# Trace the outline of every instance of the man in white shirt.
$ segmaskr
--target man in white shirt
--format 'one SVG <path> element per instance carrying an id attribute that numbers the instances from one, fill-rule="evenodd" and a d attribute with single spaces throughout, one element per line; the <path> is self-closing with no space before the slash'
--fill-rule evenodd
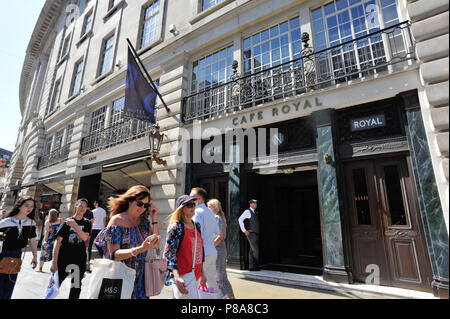
<path id="1" fill-rule="evenodd" d="M 103 230 L 106 226 L 106 222 L 107 218 L 106 211 L 101 207 L 102 203 L 101 199 L 96 201 L 94 203 L 95 208 L 96 209 L 92 210 L 93 216 L 93 223 L 91 236 L 89 240 L 88 249 L 88 258 L 90 261 L 91 257 L 92 246 L 95 240 L 95 239 L 102 229 Z M 96 245 L 96 247 L 100 255 L 100 258 L 102 258 L 104 253 L 102 247 L 100 247 Z"/>
<path id="2" fill-rule="evenodd" d="M 205 190 L 201 188 L 193 188 L 189 196 L 192 197 L 197 198 L 196 205 L 195 214 L 193 218 L 195 222 L 200 224 L 201 236 L 202 236 L 204 245 L 205 261 L 203 265 L 203 270 L 207 280 L 207 287 L 214 289 L 217 293 L 219 290 L 216 280 L 216 269 L 217 251 L 214 245 L 214 240 L 220 233 L 220 231 L 215 218 L 215 214 L 205 205 L 207 194 Z"/>
<path id="3" fill-rule="evenodd" d="M 253 199 L 248 202 L 249 203 L 250 208 L 244 211 L 238 220 L 242 232 L 245 234 L 250 245 L 249 256 L 249 271 L 259 271 L 259 219 L 258 215 L 256 211 L 257 205 L 257 200 Z"/>

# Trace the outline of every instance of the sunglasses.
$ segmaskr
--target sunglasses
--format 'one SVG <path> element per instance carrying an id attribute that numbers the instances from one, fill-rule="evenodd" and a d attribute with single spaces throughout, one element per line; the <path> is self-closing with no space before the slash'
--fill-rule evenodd
<path id="1" fill-rule="evenodd" d="M 141 201 L 136 201 L 138 207 L 140 207 L 144 206 L 145 209 L 146 207 L 146 209 L 150 207 L 151 205 L 151 203 L 145 203 L 145 204 Z"/>
<path id="2" fill-rule="evenodd" d="M 191 202 L 186 203 L 184 206 L 190 208 L 192 208 L 196 206 L 195 203 Z"/>

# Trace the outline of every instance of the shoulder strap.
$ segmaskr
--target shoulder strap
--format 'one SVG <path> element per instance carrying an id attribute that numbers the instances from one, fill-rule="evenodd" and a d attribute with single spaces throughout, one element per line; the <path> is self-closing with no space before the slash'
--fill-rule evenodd
<path id="1" fill-rule="evenodd" d="M 194 247 L 193 260 L 192 271 L 196 270 L 195 269 L 196 254 L 197 248 L 197 228 L 194 222 L 195 243 L 194 245 L 195 249 Z"/>

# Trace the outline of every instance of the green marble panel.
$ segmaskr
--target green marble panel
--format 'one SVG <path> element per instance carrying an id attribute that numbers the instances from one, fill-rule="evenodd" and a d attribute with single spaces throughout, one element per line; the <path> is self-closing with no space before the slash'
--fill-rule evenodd
<path id="1" fill-rule="evenodd" d="M 430 256 L 435 278 L 448 281 L 449 264 L 448 261 L 448 235 L 435 178 L 432 163 L 421 112 L 419 108 L 406 111 L 406 122 L 405 124 L 415 178 L 422 218 L 426 235 L 428 249 Z"/>

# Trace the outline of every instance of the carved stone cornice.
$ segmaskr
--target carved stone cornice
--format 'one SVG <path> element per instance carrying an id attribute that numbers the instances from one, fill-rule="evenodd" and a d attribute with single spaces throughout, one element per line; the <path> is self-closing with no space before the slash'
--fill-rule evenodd
<path id="1" fill-rule="evenodd" d="M 341 145 L 339 149 L 341 158 L 349 158 L 365 156 L 370 155 L 390 153 L 396 152 L 407 151 L 409 150 L 408 142 L 406 137 L 399 137 L 397 138 L 385 139 L 367 142 L 345 144 Z"/>

